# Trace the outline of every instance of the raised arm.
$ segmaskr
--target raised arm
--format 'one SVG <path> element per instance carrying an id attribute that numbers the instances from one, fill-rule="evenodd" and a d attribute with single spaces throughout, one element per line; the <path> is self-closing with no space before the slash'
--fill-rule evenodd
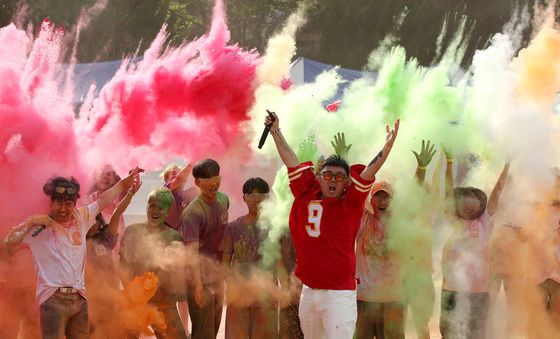
<path id="1" fill-rule="evenodd" d="M 193 166 L 190 162 L 187 166 L 186 166 L 180 171 L 179 172 L 174 179 L 170 181 L 168 185 L 168 189 L 172 191 L 179 187 L 183 186 L 187 180 L 192 170 Z"/>
<path id="2" fill-rule="evenodd" d="M 420 153 L 418 153 L 414 150 L 412 151 L 416 158 L 417 162 L 416 177 L 421 185 L 425 179 L 426 169 L 432 160 L 436 152 L 435 145 L 431 144 L 429 140 L 422 140 L 422 143 Z"/>
<path id="3" fill-rule="evenodd" d="M 445 188 L 445 210 L 446 214 L 454 214 L 455 212 L 454 184 L 453 177 L 453 158 L 451 150 L 447 146 L 442 145 L 442 149 L 445 154 L 446 158 Z"/>
<path id="4" fill-rule="evenodd" d="M 270 134 L 272 135 L 278 152 L 285 166 L 289 168 L 297 167 L 300 163 L 295 153 L 289 145 L 283 136 L 279 126 L 279 120 L 277 114 L 273 112 L 270 112 L 274 118 L 274 120 L 268 115 L 266 116 L 265 121 L 265 125 L 269 127 Z"/>
<path id="5" fill-rule="evenodd" d="M 392 148 L 399 129 L 400 121 L 401 120 L 397 120 L 394 125 L 393 130 L 390 129 L 389 125 L 386 126 L 386 131 L 387 133 L 386 138 L 386 142 L 382 149 L 368 165 L 364 171 L 360 175 L 362 179 L 372 181 L 375 177 L 375 176 L 386 160 Z"/>
<path id="6" fill-rule="evenodd" d="M 507 180 L 510 164 L 509 160 L 505 165 L 492 191 L 488 201 L 488 207 L 487 205 L 488 214 L 491 216 L 495 214 L 498 208 L 499 202 L 500 197 L 504 187 Z"/>
<path id="7" fill-rule="evenodd" d="M 138 177 L 134 181 L 133 185 L 128 190 L 126 194 L 116 207 L 111 217 L 107 231 L 113 236 L 117 236 L 119 223 L 121 217 L 124 212 L 129 205 L 132 199 L 135 194 L 139 189 L 142 183 Z"/>
<path id="8" fill-rule="evenodd" d="M 144 170 L 137 167 L 130 171 L 128 176 L 124 178 L 112 187 L 101 194 L 97 200 L 99 207 L 99 211 L 103 211 L 107 206 L 111 204 L 120 193 L 124 190 L 130 188 L 138 174 L 144 171 Z"/>
<path id="9" fill-rule="evenodd" d="M 28 232 L 37 227 L 41 225 L 48 227 L 55 221 L 47 215 L 36 215 L 28 218 L 21 224 L 11 229 L 4 239 L 4 243 L 9 246 L 15 246 L 20 244 L 28 233 Z"/>

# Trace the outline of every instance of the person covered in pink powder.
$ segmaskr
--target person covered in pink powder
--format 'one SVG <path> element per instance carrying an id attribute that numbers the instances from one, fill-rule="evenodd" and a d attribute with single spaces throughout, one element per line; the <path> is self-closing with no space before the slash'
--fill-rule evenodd
<path id="1" fill-rule="evenodd" d="M 112 306 L 114 293 L 118 292 L 120 288 L 120 282 L 118 272 L 111 256 L 111 253 L 116 246 L 119 226 L 123 214 L 129 205 L 132 199 L 141 186 L 141 182 L 138 176 L 117 205 L 107 225 L 101 214 L 97 214 L 95 224 L 91 227 L 86 236 L 87 249 L 86 285 L 88 289 L 89 313 L 91 332 L 93 336 L 103 335 L 102 330 L 98 330 L 99 326 L 108 323 L 115 315 L 116 310 Z"/>
<path id="2" fill-rule="evenodd" d="M 89 338 L 88 306 L 85 287 L 86 233 L 95 222 L 95 216 L 106 207 L 124 190 L 129 188 L 140 171 L 137 167 L 125 178 L 101 194 L 96 200 L 85 207 L 76 208 L 76 203 L 79 197 L 80 183 L 74 178 L 57 177 L 48 180 L 42 190 L 51 200 L 48 214 L 39 214 L 31 216 L 10 231 L 3 241 L 9 246 L 28 245 L 31 249 L 37 273 L 36 292 L 36 299 L 40 307 L 40 317 L 41 333 L 43 338 Z"/>
<path id="3" fill-rule="evenodd" d="M 94 201 L 104 192 L 109 189 L 121 179 L 114 169 L 110 164 L 105 164 L 99 171 L 95 173 L 92 185 L 88 192 L 86 199 L 86 204 Z M 117 201 L 121 201 L 122 197 L 119 199 L 112 202 L 96 216 L 96 219 L 99 224 L 107 225 L 107 223 L 111 218 L 116 207 Z M 118 255 L 118 250 L 114 249 L 119 247 L 120 241 L 124 233 L 125 225 L 124 218 L 121 216 L 118 221 L 118 225 L 116 242 L 111 251 L 112 258 L 116 260 Z M 107 253 L 103 250 L 99 253 L 94 251 L 90 253 L 103 256 Z M 106 228 L 102 228 L 101 231 L 106 230 Z"/>
<path id="4" fill-rule="evenodd" d="M 391 186 L 386 182 L 375 183 L 371 191 L 356 239 L 356 274 L 359 280 L 357 287 L 357 300 L 358 314 L 356 328 L 356 339 L 380 338 L 395 339 L 404 339 L 404 323 L 406 306 L 403 283 L 401 279 L 400 269 L 400 260 L 398 254 L 389 247 L 387 233 L 390 222 L 390 214 L 389 206 L 393 193 Z"/>
<path id="5" fill-rule="evenodd" d="M 453 173 L 452 168 L 453 160 L 449 149 L 444 149 L 447 157 L 446 182 L 447 198 L 454 197 L 454 208 L 448 200 L 448 215 L 453 230 L 444 244 L 442 255 L 442 272 L 443 278 L 441 298 L 440 329 L 443 339 L 466 338 L 481 339 L 486 338 L 486 326 L 489 308 L 489 246 L 492 229 L 492 222 L 491 217 L 498 211 L 499 199 L 507 178 L 510 164 L 506 163 L 493 189 L 489 199 L 482 190 L 472 187 L 458 187 L 453 190 Z"/>

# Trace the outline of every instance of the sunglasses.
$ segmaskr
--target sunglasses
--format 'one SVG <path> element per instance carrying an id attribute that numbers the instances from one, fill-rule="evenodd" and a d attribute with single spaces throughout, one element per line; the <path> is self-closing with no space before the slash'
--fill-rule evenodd
<path id="1" fill-rule="evenodd" d="M 55 189 L 56 192 L 60 194 L 62 194 L 66 193 L 69 195 L 73 195 L 77 193 L 77 191 L 76 189 L 72 187 L 62 186 L 57 186 Z"/>
<path id="2" fill-rule="evenodd" d="M 269 194 L 267 193 L 251 193 L 247 194 L 244 194 L 245 199 L 255 201 L 267 199 L 269 196 Z"/>
<path id="3" fill-rule="evenodd" d="M 338 182 L 342 182 L 346 180 L 347 178 L 348 177 L 344 174 L 340 172 L 337 172 L 336 174 L 331 171 L 323 171 L 321 174 L 322 178 L 327 181 L 331 181 L 334 176 L 335 181 Z"/>
<path id="4" fill-rule="evenodd" d="M 214 177 L 203 179 L 205 178 L 198 179 L 199 181 L 200 182 L 204 184 L 219 184 L 221 181 L 221 176 L 214 176 Z"/>

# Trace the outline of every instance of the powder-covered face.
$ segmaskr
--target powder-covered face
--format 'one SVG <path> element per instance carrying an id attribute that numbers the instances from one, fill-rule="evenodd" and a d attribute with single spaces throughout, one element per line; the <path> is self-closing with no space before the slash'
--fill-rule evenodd
<path id="1" fill-rule="evenodd" d="M 216 176 L 206 179 L 195 179 L 195 183 L 200 189 L 201 195 L 205 197 L 206 199 L 211 200 L 215 199 L 220 187 L 221 181 L 221 176 Z"/>
<path id="2" fill-rule="evenodd" d="M 102 171 L 98 177 L 97 186 L 98 191 L 102 192 L 112 187 L 116 182 L 117 177 L 116 172 L 109 166 L 107 165 L 103 167 Z"/>
<path id="3" fill-rule="evenodd" d="M 471 220 L 475 219 L 482 214 L 480 210 L 481 206 L 480 200 L 476 196 L 472 195 L 467 195 L 460 198 L 457 205 L 457 212 L 459 217 L 464 219 Z"/>
<path id="4" fill-rule="evenodd" d="M 149 223 L 158 225 L 162 225 L 165 221 L 168 215 L 169 207 L 162 202 L 155 198 L 149 200 L 147 208 L 147 216 Z"/>
<path id="5" fill-rule="evenodd" d="M 243 199 L 247 205 L 249 212 L 253 214 L 257 214 L 259 209 L 259 207 L 262 202 L 263 201 L 268 198 L 268 193 L 264 193 L 260 192 L 255 188 L 248 194 L 244 194 Z"/>
<path id="6" fill-rule="evenodd" d="M 67 200 L 57 199 L 51 201 L 50 207 L 51 211 L 50 215 L 52 216 L 56 222 L 63 223 L 69 221 L 72 217 L 72 215 L 76 205 L 76 200 Z"/>
<path id="7" fill-rule="evenodd" d="M 391 199 L 390 195 L 385 191 L 384 190 L 380 190 L 374 193 L 371 198 L 371 203 L 373 207 L 374 205 L 377 209 L 382 211 L 387 209 L 389 206 Z"/>
<path id="8" fill-rule="evenodd" d="M 340 198 L 344 193 L 347 187 L 350 185 L 350 181 L 348 177 L 344 168 L 336 166 L 328 165 L 324 167 L 319 175 L 319 181 L 322 194 L 324 198 Z M 337 181 L 337 177 L 339 180 L 343 177 L 343 181 Z"/>
<path id="9" fill-rule="evenodd" d="M 173 181 L 177 176 L 177 175 L 179 172 L 180 171 L 178 167 L 173 167 L 168 173 L 167 183 L 168 182 Z"/>

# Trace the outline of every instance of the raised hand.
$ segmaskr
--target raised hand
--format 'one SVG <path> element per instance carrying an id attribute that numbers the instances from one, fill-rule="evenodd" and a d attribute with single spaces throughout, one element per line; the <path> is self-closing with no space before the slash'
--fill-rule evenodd
<path id="1" fill-rule="evenodd" d="M 336 154 L 344 158 L 347 158 L 347 156 L 352 145 L 346 145 L 345 137 L 345 133 L 337 133 L 334 137 L 334 141 L 331 141 L 331 145 L 332 145 L 334 149 Z"/>
<path id="2" fill-rule="evenodd" d="M 452 160 L 453 158 L 453 156 L 452 151 L 450 147 L 443 144 L 441 144 L 441 147 L 445 155 L 447 160 Z"/>
<path id="3" fill-rule="evenodd" d="M 416 152 L 417 151 L 412 151 L 415 156 L 417 160 L 417 163 L 419 167 L 427 167 L 433 158 L 434 155 L 436 154 L 435 145 L 433 144 L 428 140 L 422 140 L 421 148 L 420 153 Z"/>
<path id="4" fill-rule="evenodd" d="M 389 125 L 386 126 L 386 145 L 388 145 L 391 149 L 393 145 L 399 130 L 400 123 L 400 119 L 397 119 L 394 124 L 393 129 L 392 128 L 391 130 Z"/>
<path id="5" fill-rule="evenodd" d="M 264 124 L 269 127 L 270 132 L 278 130 L 279 126 L 279 119 L 276 113 L 271 111 L 268 111 L 267 109 L 267 115 L 266 115 Z M 271 116 L 272 114 L 272 118 Z"/>

